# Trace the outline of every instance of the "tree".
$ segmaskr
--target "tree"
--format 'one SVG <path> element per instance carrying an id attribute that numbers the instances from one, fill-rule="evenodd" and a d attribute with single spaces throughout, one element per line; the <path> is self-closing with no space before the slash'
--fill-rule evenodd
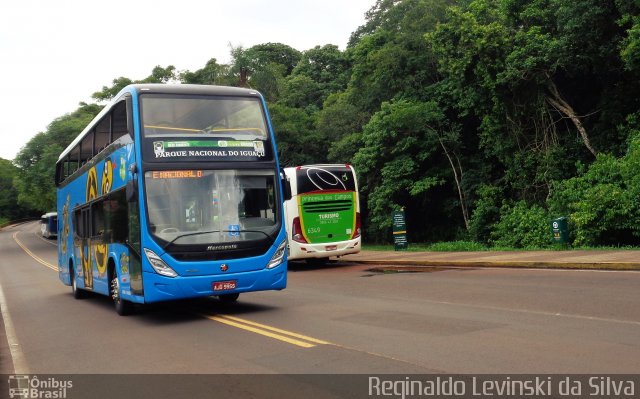
<path id="1" fill-rule="evenodd" d="M 626 30 L 627 35 L 623 38 L 621 48 L 621 57 L 627 70 L 633 72 L 637 75 L 640 74 L 640 4 L 636 1 L 635 3 L 622 0 L 616 2 L 622 17 L 617 21 L 622 29 Z"/>
<path id="2" fill-rule="evenodd" d="M 353 34 L 348 49 L 352 64 L 352 72 L 347 91 L 351 102 L 370 114 L 376 111 L 383 101 L 388 101 L 397 96 L 415 98 L 423 100 L 428 99 L 428 87 L 438 80 L 436 60 L 430 47 L 424 39 L 425 34 L 433 31 L 445 17 L 445 11 L 451 1 L 443 0 L 407 0 L 401 1 L 379 0 L 367 14 L 367 22 Z"/>
<path id="3" fill-rule="evenodd" d="M 290 107 L 276 103 L 269 107 L 272 121 L 275 131 L 278 144 L 279 158 L 280 163 L 284 166 L 296 166 L 300 165 L 324 162 L 324 156 L 327 144 L 317 134 L 314 129 L 314 117 L 302 109 Z"/>
<path id="4" fill-rule="evenodd" d="M 370 213 L 369 228 L 372 238 L 383 239 L 391 226 L 390 211 L 404 207 L 412 216 L 408 224 L 414 224 L 416 235 L 446 236 L 430 228 L 426 228 L 428 217 L 437 211 L 432 207 L 434 203 L 440 205 L 438 211 L 442 212 L 443 203 L 433 199 L 444 194 L 436 190 L 448 182 L 458 186 L 460 193 L 461 164 L 455 159 L 453 168 L 446 164 L 449 157 L 456 158 L 455 141 L 455 126 L 450 126 L 436 101 L 422 102 L 402 100 L 383 104 L 381 110 L 374 115 L 364 128 L 362 139 L 363 145 L 356 154 L 353 161 L 354 165 L 362 177 L 360 182 L 362 190 L 365 194 Z M 458 217 L 467 218 L 465 209 Z M 460 202 L 466 209 L 463 197 Z"/>
<path id="5" fill-rule="evenodd" d="M 76 111 L 58 118 L 49 125 L 46 131 L 38 134 L 30 140 L 16 156 L 15 163 L 20 170 L 19 174 L 14 177 L 14 184 L 18 192 L 18 204 L 24 207 L 46 212 L 55 209 L 56 202 L 54 181 L 55 175 L 55 164 L 60 154 L 64 149 L 100 111 L 102 107 L 94 104 L 81 104 Z"/>
<path id="6" fill-rule="evenodd" d="M 640 134 L 636 131 L 636 136 L 632 139 L 628 154 L 620 158 L 616 158 L 608 154 L 599 154 L 595 162 L 577 176 L 557 183 L 549 202 L 550 210 L 557 215 L 568 215 L 572 225 L 576 245 L 640 245 L 640 179 L 637 172 L 640 165 Z"/>
<path id="7" fill-rule="evenodd" d="M 347 54 L 339 50 L 337 46 L 330 44 L 322 46 L 315 46 L 314 48 L 304 51 L 299 61 L 293 70 L 291 75 L 293 78 L 301 76 L 305 76 L 317 84 L 320 103 L 324 101 L 329 95 L 345 89 L 349 79 L 350 63 Z"/>
<path id="8" fill-rule="evenodd" d="M 231 75 L 236 77 L 236 84 L 241 87 L 251 87 L 264 92 L 265 96 L 270 100 L 275 100 L 277 96 L 278 80 L 287 75 L 292 71 L 300 56 L 300 52 L 289 46 L 279 43 L 267 43 L 253 46 L 247 49 L 240 46 L 235 47 L 231 46 L 231 51 L 232 61 L 230 71 Z"/>
<path id="9" fill-rule="evenodd" d="M 247 56 L 250 67 L 255 71 L 271 64 L 277 64 L 284 67 L 283 75 L 289 75 L 298 63 L 301 57 L 301 52 L 287 45 L 280 43 L 266 43 L 253 46 L 246 50 L 245 58 Z"/>
<path id="10" fill-rule="evenodd" d="M 291 107 L 300 108 L 305 108 L 309 106 L 313 106 L 319 109 L 322 105 L 322 92 L 319 84 L 310 77 L 305 75 L 291 75 L 283 80 L 280 98 L 277 100 L 281 103 Z"/>
<path id="11" fill-rule="evenodd" d="M 510 0 L 501 3 L 484 0 L 475 0 L 459 7 L 449 7 L 446 21 L 425 37 L 437 59 L 441 78 L 431 88 L 435 98 L 447 112 L 447 117 L 462 126 L 463 142 L 468 143 L 472 132 L 476 130 L 485 164 L 491 165 L 488 183 L 504 195 L 509 203 L 521 204 L 524 199 L 529 210 L 544 205 L 547 198 L 552 195 L 556 183 L 573 176 L 576 172 L 575 159 L 588 164 L 594 161 L 594 154 L 605 151 L 619 153 L 629 132 L 621 128 L 629 116 L 638 110 L 637 93 L 640 87 L 625 68 L 618 53 L 622 43 L 633 42 L 625 37 L 624 25 L 629 26 L 630 17 L 620 17 L 623 13 L 616 1 Z M 479 219 L 494 223 L 495 217 L 473 217 L 474 232 L 487 232 L 486 226 L 478 226 Z M 525 215 L 520 204 L 514 212 Z"/>
<path id="12" fill-rule="evenodd" d="M 220 85 L 229 85 L 232 83 L 229 79 L 229 67 L 226 65 L 218 63 L 216 58 L 212 58 L 206 62 L 204 67 L 194 72 L 184 71 L 179 74 L 179 78 L 181 82 L 189 84 Z"/>
<path id="13" fill-rule="evenodd" d="M 138 83 L 168 83 L 177 80 L 178 75 L 174 66 L 170 65 L 164 68 L 158 65 L 159 66 L 154 67 L 150 75 L 146 78 Z"/>
<path id="14" fill-rule="evenodd" d="M 92 94 L 92 98 L 96 100 L 102 102 L 111 100 L 114 97 L 126 86 L 133 83 L 133 81 L 127 78 L 123 77 L 119 77 L 112 81 L 112 86 L 108 87 L 104 85 L 101 90 Z"/>
<path id="15" fill-rule="evenodd" d="M 126 86 L 133 83 L 166 83 L 178 80 L 179 76 L 174 66 L 170 65 L 164 68 L 158 65 L 154 68 L 149 76 L 141 80 L 132 81 L 131 79 L 124 77 L 115 78 L 112 82 L 112 86 L 109 87 L 105 86 L 99 91 L 92 94 L 92 98 L 100 102 L 108 101 L 112 99 Z"/>
<path id="16" fill-rule="evenodd" d="M 369 120 L 369 115 L 350 102 L 344 93 L 330 95 L 324 103 L 323 109 L 318 114 L 317 127 L 318 133 L 330 143 L 327 156 L 328 160 L 332 162 L 344 163 L 350 161 L 361 146 L 361 133 L 364 126 Z"/>
<path id="17" fill-rule="evenodd" d="M 20 171 L 11 161 L 0 158 L 0 224 L 6 221 L 15 220 L 25 216 L 29 213 L 29 210 L 18 205 L 18 193 L 13 184 L 14 179 L 19 175 Z"/>

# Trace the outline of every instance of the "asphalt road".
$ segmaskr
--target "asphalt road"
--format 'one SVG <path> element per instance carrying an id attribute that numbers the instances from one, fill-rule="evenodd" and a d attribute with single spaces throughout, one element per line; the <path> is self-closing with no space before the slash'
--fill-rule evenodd
<path id="1" fill-rule="evenodd" d="M 344 263 L 312 268 L 303 263 L 290 263 L 289 286 L 284 291 L 242 294 L 238 303 L 227 307 L 213 299 L 158 305 L 140 309 L 134 316 L 118 317 L 108 297 L 95 296 L 80 300 L 72 299 L 71 290 L 57 279 L 55 242 L 37 236 L 37 222 L 0 230 L 0 297 L 6 339 L 0 339 L 0 371 L 11 373 L 14 364 L 16 373 L 96 374 L 312 374 L 561 373 L 583 374 L 640 373 L 640 272 L 623 272 L 437 268 L 425 273 L 380 274 L 368 271 L 368 266 Z"/>

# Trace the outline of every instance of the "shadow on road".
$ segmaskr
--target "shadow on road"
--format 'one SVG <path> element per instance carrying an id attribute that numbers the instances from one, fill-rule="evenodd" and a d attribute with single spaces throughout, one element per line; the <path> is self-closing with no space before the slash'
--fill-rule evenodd
<path id="1" fill-rule="evenodd" d="M 243 301 L 242 294 L 236 303 L 228 303 L 222 302 L 215 297 L 202 298 L 147 304 L 135 304 L 133 314 L 125 317 L 125 319 L 131 318 L 152 325 L 164 325 L 186 323 L 203 319 L 203 315 L 223 315 L 238 316 L 255 313 L 273 311 L 273 307 Z M 79 301 L 96 308 L 96 311 L 108 311 L 117 316 L 112 299 L 103 295 L 92 293 L 87 293 L 87 297 Z M 74 300 L 71 293 L 68 293 L 69 301 Z"/>
<path id="2" fill-rule="evenodd" d="M 289 261 L 288 265 L 288 269 L 290 272 L 294 272 L 311 271 L 318 270 L 337 269 L 354 266 L 355 264 L 351 262 L 334 260 L 330 260 L 323 263 L 324 262 Z"/>

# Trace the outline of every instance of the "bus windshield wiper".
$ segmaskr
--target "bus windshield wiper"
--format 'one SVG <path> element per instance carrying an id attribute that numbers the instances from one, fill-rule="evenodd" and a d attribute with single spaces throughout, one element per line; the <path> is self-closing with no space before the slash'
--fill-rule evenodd
<path id="1" fill-rule="evenodd" d="M 187 233 L 176 236 L 173 240 L 169 241 L 166 245 L 163 246 L 163 249 L 165 249 L 179 239 L 184 237 L 205 234 L 218 233 L 221 231 L 219 230 L 212 230 L 210 231 L 203 231 L 199 232 Z"/>
<path id="2" fill-rule="evenodd" d="M 223 233 L 259 233 L 264 234 L 267 238 L 271 237 L 268 234 L 262 231 L 258 230 L 212 230 L 210 231 L 204 231 L 188 233 L 183 234 L 179 235 L 169 242 L 162 247 L 165 250 L 177 240 L 185 237 L 205 234 L 218 233 L 222 232 Z"/>

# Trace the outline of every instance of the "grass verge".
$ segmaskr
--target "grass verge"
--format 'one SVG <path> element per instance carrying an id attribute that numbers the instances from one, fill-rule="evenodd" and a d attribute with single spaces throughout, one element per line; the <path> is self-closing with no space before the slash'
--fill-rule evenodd
<path id="1" fill-rule="evenodd" d="M 426 243 L 410 243 L 407 251 L 414 252 L 469 252 L 492 251 L 551 251 L 574 250 L 640 250 L 640 247 L 626 246 L 570 247 L 572 246 L 553 245 L 545 248 L 535 247 L 516 248 L 510 247 L 491 247 L 480 243 L 469 241 L 454 241 L 450 242 Z M 363 250 L 380 251 L 394 251 L 394 245 L 390 244 L 363 244 Z"/>

